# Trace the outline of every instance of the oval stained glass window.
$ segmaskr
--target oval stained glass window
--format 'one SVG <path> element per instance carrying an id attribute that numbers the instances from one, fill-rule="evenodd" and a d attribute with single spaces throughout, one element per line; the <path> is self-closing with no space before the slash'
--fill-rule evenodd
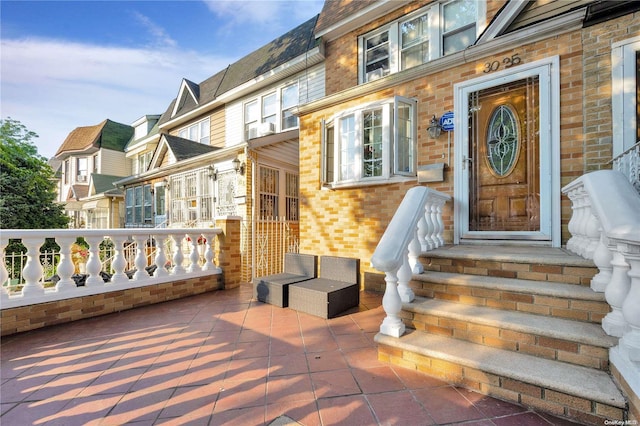
<path id="1" fill-rule="evenodd" d="M 511 171 L 517 162 L 519 150 L 519 139 L 518 122 L 515 114 L 512 109 L 505 105 L 501 105 L 494 110 L 490 116 L 486 139 L 487 143 L 487 157 L 491 168 L 496 175 L 500 177 L 507 176 Z"/>

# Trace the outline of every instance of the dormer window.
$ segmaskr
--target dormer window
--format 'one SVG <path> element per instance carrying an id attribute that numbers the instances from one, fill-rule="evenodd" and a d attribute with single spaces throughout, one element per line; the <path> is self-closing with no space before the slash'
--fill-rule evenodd
<path id="1" fill-rule="evenodd" d="M 380 28 L 361 37 L 359 41 L 359 56 L 360 60 L 359 81 L 363 84 L 403 70 L 409 69 L 440 57 L 460 51 L 473 44 L 483 25 L 486 5 L 476 0 L 456 0 L 447 2 L 437 2 Z"/>
<path id="2" fill-rule="evenodd" d="M 206 118 L 206 119 L 190 125 L 186 127 L 181 129 L 178 133 L 179 137 L 187 139 L 207 145 L 211 144 L 210 143 L 210 118 Z"/>

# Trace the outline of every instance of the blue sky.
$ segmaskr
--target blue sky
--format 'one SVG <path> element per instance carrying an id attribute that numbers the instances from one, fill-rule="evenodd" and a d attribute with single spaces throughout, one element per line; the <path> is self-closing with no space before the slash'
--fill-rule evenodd
<path id="1" fill-rule="evenodd" d="M 18 120 L 40 136 L 36 141 L 40 154 L 48 158 L 53 156 L 68 134 L 76 127 L 98 124 L 106 118 L 129 124 L 146 114 L 162 113 L 177 94 L 182 78 L 200 82 L 247 54 L 309 19 L 321 11 L 323 0 L 274 1 L 270 0 L 197 1 L 193 0 L 171 1 L 21 1 L 1 0 L 0 5 L 0 117 Z"/>

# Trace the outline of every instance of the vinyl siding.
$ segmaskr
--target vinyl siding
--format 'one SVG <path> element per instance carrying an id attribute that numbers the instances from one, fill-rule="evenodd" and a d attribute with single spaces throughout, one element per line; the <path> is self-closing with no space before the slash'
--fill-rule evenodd
<path id="1" fill-rule="evenodd" d="M 126 161 L 125 154 L 122 152 L 111 150 L 102 149 L 99 156 L 100 168 L 101 173 L 116 176 L 128 176 L 132 174 L 129 166 L 130 162 Z"/>

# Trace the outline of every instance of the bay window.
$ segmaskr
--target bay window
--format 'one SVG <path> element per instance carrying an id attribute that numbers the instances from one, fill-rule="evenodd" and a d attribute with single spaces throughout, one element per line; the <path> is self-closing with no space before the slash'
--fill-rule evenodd
<path id="1" fill-rule="evenodd" d="M 460 51 L 473 44 L 480 33 L 486 10 L 486 5 L 476 0 L 455 0 L 435 2 L 404 17 L 361 37 L 359 41 L 359 56 L 360 62 L 359 79 L 362 84 L 388 75 L 420 65 L 443 56 Z"/>
<path id="2" fill-rule="evenodd" d="M 337 186 L 369 182 L 385 181 L 395 176 L 415 176 L 416 164 L 416 120 L 417 108 L 415 100 L 400 97 L 396 97 L 337 114 L 330 122 L 324 124 L 322 155 L 322 175 L 324 185 Z"/>

